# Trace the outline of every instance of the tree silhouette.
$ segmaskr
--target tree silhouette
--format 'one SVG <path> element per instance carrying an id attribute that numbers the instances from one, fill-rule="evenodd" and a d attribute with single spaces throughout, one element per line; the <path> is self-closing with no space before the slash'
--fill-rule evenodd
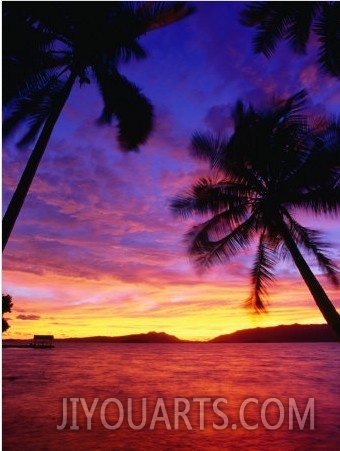
<path id="1" fill-rule="evenodd" d="M 338 213 L 340 205 L 339 159 L 340 125 L 338 121 L 325 118 L 309 120 L 301 111 L 307 96 L 306 91 L 301 91 L 286 100 L 276 100 L 270 110 L 260 111 L 251 106 L 246 107 L 240 100 L 233 110 L 234 132 L 229 139 L 211 134 L 194 133 L 192 140 L 193 155 L 209 160 L 213 171 L 211 176 L 200 178 L 187 193 L 174 198 L 171 205 L 173 211 L 185 218 L 196 215 L 204 216 L 205 221 L 193 227 L 186 235 L 189 246 L 189 253 L 200 267 L 209 267 L 215 263 L 226 262 L 251 246 L 252 242 L 257 241 L 257 249 L 251 272 L 252 293 L 246 303 L 257 311 L 265 311 L 268 300 L 268 289 L 274 278 L 274 268 L 280 257 L 291 256 L 326 321 L 340 339 L 340 316 L 311 270 L 302 254 L 301 250 L 313 255 L 319 265 L 333 283 L 337 285 L 337 268 L 326 253 L 327 246 L 322 240 L 319 232 L 301 225 L 294 216 L 298 209 L 318 215 Z"/>
<path id="2" fill-rule="evenodd" d="M 9 295 L 2 294 L 2 315 L 4 315 L 4 313 L 10 313 L 13 306 L 12 297 Z M 9 325 L 7 320 L 2 317 L 2 332 L 4 332 L 8 330 L 10 326 Z"/>
<path id="3" fill-rule="evenodd" d="M 267 1 L 265 2 L 251 2 L 241 11 L 240 22 L 244 25 L 256 28 L 257 32 L 253 41 L 255 53 L 262 53 L 269 58 L 274 52 L 279 40 L 287 40 L 295 53 L 305 53 L 311 32 L 314 31 L 318 41 L 318 63 L 322 71 L 336 77 L 340 78 L 340 6 L 339 2 L 307 1 L 287 2 Z"/>
<path id="4" fill-rule="evenodd" d="M 137 40 L 148 32 L 175 22 L 191 14 L 195 10 L 184 2 L 85 2 L 81 4 L 74 2 L 6 2 L 3 6 L 3 91 L 4 109 L 3 137 L 9 136 L 23 122 L 29 127 L 17 145 L 25 146 L 37 141 L 3 219 L 3 251 L 6 245 L 57 121 L 76 81 L 83 85 L 95 82 L 100 92 L 104 106 L 99 123 L 111 123 L 114 118 L 117 123 L 119 144 L 124 151 L 134 150 L 148 138 L 153 124 L 153 108 L 149 101 L 134 84 L 125 78 L 119 71 L 119 64 L 127 62 L 132 58 L 142 59 L 147 55 Z"/>

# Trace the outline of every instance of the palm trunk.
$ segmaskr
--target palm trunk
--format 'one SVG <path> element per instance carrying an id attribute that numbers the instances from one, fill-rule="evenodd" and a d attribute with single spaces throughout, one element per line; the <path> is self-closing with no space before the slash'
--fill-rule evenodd
<path id="1" fill-rule="evenodd" d="M 77 76 L 77 71 L 72 71 L 61 93 L 60 98 L 56 103 L 45 123 L 40 135 L 32 152 L 19 182 L 6 211 L 2 223 L 2 251 L 4 251 L 18 216 L 24 203 L 26 197 L 48 143 L 55 125 L 68 98 L 74 83 Z"/>
<path id="2" fill-rule="evenodd" d="M 340 316 L 317 279 L 311 270 L 294 241 L 286 225 L 283 222 L 281 230 L 286 245 L 299 271 L 315 301 L 323 316 L 328 324 L 331 328 L 337 340 L 340 341 Z"/>

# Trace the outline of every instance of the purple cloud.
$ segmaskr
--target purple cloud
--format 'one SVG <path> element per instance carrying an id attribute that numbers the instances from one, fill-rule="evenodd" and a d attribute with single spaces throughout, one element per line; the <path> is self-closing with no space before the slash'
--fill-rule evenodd
<path id="1" fill-rule="evenodd" d="M 38 315 L 29 314 L 31 315 L 29 315 L 21 314 L 16 316 L 16 319 L 25 320 L 38 320 L 42 318 Z"/>

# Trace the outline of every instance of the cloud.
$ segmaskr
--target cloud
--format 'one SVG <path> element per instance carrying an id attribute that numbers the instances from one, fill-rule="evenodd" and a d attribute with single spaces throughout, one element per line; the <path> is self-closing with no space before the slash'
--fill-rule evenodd
<path id="1" fill-rule="evenodd" d="M 31 315 L 29 315 L 21 314 L 16 316 L 16 319 L 27 320 L 39 320 L 42 318 L 38 315 L 29 314 Z"/>
<path id="2" fill-rule="evenodd" d="M 227 129 L 232 128 L 233 130 L 233 122 L 231 118 L 230 119 L 231 113 L 231 108 L 226 105 L 217 105 L 210 107 L 205 117 L 205 123 L 207 124 L 208 128 L 212 130 L 217 133 L 225 133 Z"/>

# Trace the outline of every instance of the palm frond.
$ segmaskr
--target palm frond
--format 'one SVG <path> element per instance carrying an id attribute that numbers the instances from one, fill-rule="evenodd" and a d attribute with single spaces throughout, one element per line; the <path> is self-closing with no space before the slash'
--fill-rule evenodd
<path id="1" fill-rule="evenodd" d="M 340 6 L 338 2 L 322 2 L 322 13 L 316 22 L 314 27 L 315 31 L 318 36 L 320 45 L 318 55 L 318 62 L 321 69 L 324 73 L 329 73 L 336 77 L 340 77 L 340 40 L 339 36 L 340 20 Z"/>
<path id="2" fill-rule="evenodd" d="M 340 212 L 340 181 L 338 179 L 331 184 L 331 180 L 328 181 L 327 186 L 318 186 L 314 188 L 310 188 L 308 191 L 292 192 L 287 198 L 287 206 L 298 208 L 314 213 L 316 215 L 324 215 L 324 214 L 336 217 Z"/>
<path id="3" fill-rule="evenodd" d="M 313 127 L 310 131 L 309 136 L 309 147 L 303 157 L 299 158 L 292 166 L 290 173 L 288 173 L 285 183 L 286 200 L 291 206 L 301 208 L 307 211 L 311 211 L 315 214 L 328 214 L 335 215 L 339 212 L 340 204 L 340 126 L 339 119 L 334 119 L 328 120 L 324 119 L 313 122 Z"/>
<path id="4" fill-rule="evenodd" d="M 135 40 L 131 38 L 131 40 L 124 42 L 124 44 L 117 46 L 114 50 L 113 54 L 111 58 L 112 62 L 116 67 L 119 62 L 126 63 L 133 59 L 140 60 L 146 58 L 147 54 L 143 47 Z"/>
<path id="5" fill-rule="evenodd" d="M 241 10 L 239 18 L 239 22 L 243 25 L 250 27 L 256 26 L 264 20 L 269 14 L 271 10 L 271 4 L 267 1 L 256 1 L 248 2 L 243 10 Z"/>
<path id="6" fill-rule="evenodd" d="M 51 37 L 55 44 L 56 41 L 62 44 L 68 46 L 72 45 L 72 40 L 76 26 L 75 16 L 82 23 L 81 15 L 86 7 L 88 5 L 84 4 L 82 10 L 77 9 L 74 2 L 56 2 L 42 3 L 38 4 L 37 2 L 22 2 L 20 5 L 20 12 L 25 18 L 26 22 L 40 33 Z M 93 9 L 92 11 L 92 19 L 93 17 Z"/>
<path id="7" fill-rule="evenodd" d="M 3 124 L 3 135 L 5 138 L 9 137 L 20 123 L 27 122 L 28 130 L 22 137 L 18 143 L 19 147 L 25 146 L 33 142 L 43 124 L 52 110 L 55 102 L 58 98 L 64 86 L 64 82 L 60 80 L 56 77 L 50 76 L 44 86 L 39 87 L 33 91 L 29 90 L 28 95 L 20 99 L 12 104 L 12 107 L 6 115 Z"/>
<path id="8" fill-rule="evenodd" d="M 244 123 L 245 119 L 245 118 L 249 117 L 249 106 L 247 109 L 247 107 L 241 99 L 238 99 L 235 103 L 235 104 L 231 112 L 231 114 L 234 124 L 235 130 L 242 124 Z"/>
<path id="9" fill-rule="evenodd" d="M 291 191 L 297 194 L 301 192 L 305 193 L 321 187 L 325 188 L 330 187 L 334 187 L 339 178 L 340 160 L 340 148 L 338 143 L 336 146 L 326 136 L 322 138 L 316 135 L 310 135 L 309 143 L 306 143 L 304 152 L 298 153 L 294 159 L 295 153 L 290 159 L 288 167 L 289 171 L 286 171 L 286 182 L 291 187 Z M 286 192 L 289 193 L 289 188 Z"/>
<path id="10" fill-rule="evenodd" d="M 198 267 L 204 267 L 208 268 L 217 263 L 223 263 L 247 248 L 254 233 L 256 233 L 256 218 L 254 214 L 237 226 L 233 227 L 231 231 L 220 239 L 216 239 L 219 235 L 224 235 L 228 228 L 228 216 L 231 216 L 231 221 L 234 221 L 233 212 L 230 210 L 198 226 L 194 226 L 186 235 L 186 240 L 189 244 L 189 253 L 193 258 Z"/>
<path id="11" fill-rule="evenodd" d="M 300 114 L 302 108 L 305 107 L 308 96 L 308 93 L 306 89 L 301 89 L 301 90 L 282 101 L 278 102 L 279 111 L 281 116 L 286 118 L 289 117 L 296 117 L 296 113 Z M 297 117 L 301 117 L 300 115 Z"/>
<path id="12" fill-rule="evenodd" d="M 263 186 L 259 178 L 244 162 L 246 158 L 244 152 L 247 147 L 240 143 L 243 133 L 239 131 L 232 136 L 228 142 L 223 136 L 210 133 L 201 133 L 195 132 L 192 137 L 191 144 L 191 152 L 195 157 L 209 161 L 212 169 L 220 171 L 235 187 L 237 183 L 239 186 L 243 185 L 248 192 L 262 192 Z"/>
<path id="13" fill-rule="evenodd" d="M 139 145 L 145 143 L 150 134 L 153 124 L 153 108 L 150 102 L 141 92 L 139 88 L 116 71 L 112 71 L 108 73 L 97 67 L 95 72 L 104 103 L 104 108 L 100 119 L 100 123 L 110 123 L 114 117 L 118 119 L 118 140 L 123 150 L 136 150 Z"/>
<path id="14" fill-rule="evenodd" d="M 224 179 L 201 177 L 196 183 L 184 196 L 178 196 L 173 199 L 171 203 L 171 208 L 174 213 L 186 218 L 192 215 L 197 214 L 204 216 L 208 214 L 217 215 L 222 212 L 236 208 L 242 209 L 242 220 L 250 205 L 250 201 L 252 193 L 243 185 L 230 182 Z M 237 223 L 240 218 L 235 219 Z"/>
<path id="15" fill-rule="evenodd" d="M 155 30 L 176 22 L 193 14 L 196 10 L 196 8 L 184 1 L 168 2 L 150 1 L 152 2 L 137 2 L 137 11 L 139 19 L 145 28 L 145 32 Z"/>
<path id="16" fill-rule="evenodd" d="M 250 2 L 240 14 L 240 21 L 243 25 L 256 28 L 256 32 L 253 39 L 254 53 L 263 53 L 266 57 L 270 58 L 276 49 L 278 41 L 286 39 L 295 53 L 305 53 L 312 28 L 318 37 L 319 45 L 318 60 L 319 66 L 323 72 L 339 78 L 340 74 L 340 42 L 339 37 L 340 5 L 336 2 L 307 1 L 303 2 Z"/>
<path id="17" fill-rule="evenodd" d="M 262 53 L 269 58 L 275 51 L 278 41 L 286 36 L 289 24 L 289 8 L 285 2 L 252 2 L 247 4 L 245 9 L 241 11 L 240 20 L 241 24 L 248 26 L 256 27 L 257 33 L 253 39 L 253 45 L 255 53 Z"/>
<path id="18" fill-rule="evenodd" d="M 6 78 L 8 77 L 12 77 L 12 82 L 8 82 L 4 83 L 3 91 L 4 93 L 4 100 L 3 105 L 7 110 L 11 110 L 15 104 L 23 98 L 34 96 L 40 89 L 44 90 L 45 88 L 55 76 L 55 71 L 54 69 L 43 71 L 38 71 L 33 73 L 21 72 L 20 76 L 14 75 L 21 70 L 22 65 L 13 67 L 10 69 L 6 68 L 4 70 Z"/>
<path id="19" fill-rule="evenodd" d="M 319 2 L 307 2 L 252 2 L 246 5 L 245 9 L 240 13 L 240 23 L 246 26 L 257 28 L 257 33 L 253 40 L 254 49 L 256 53 L 263 53 L 266 57 L 270 57 L 276 49 L 279 40 L 287 40 L 295 53 L 304 53 L 310 34 L 312 23 L 319 9 Z"/>
<path id="20" fill-rule="evenodd" d="M 212 167 L 216 166 L 217 158 L 218 155 L 224 152 L 227 142 L 223 137 L 209 132 L 205 133 L 194 132 L 191 139 L 191 145 L 190 149 L 192 155 L 200 159 L 207 160 L 209 161 Z"/>
<path id="21" fill-rule="evenodd" d="M 309 1 L 305 2 L 297 2 L 286 5 L 290 9 L 289 13 L 290 17 L 288 28 L 287 26 L 286 38 L 289 42 L 292 49 L 295 53 L 305 53 L 308 40 L 309 40 L 312 24 L 313 21 L 319 7 L 316 1 L 312 2 Z"/>
<path id="22" fill-rule="evenodd" d="M 228 143 L 216 157 L 216 166 L 223 168 L 224 172 L 228 174 L 231 179 L 252 185 L 259 194 L 263 193 L 270 180 L 276 177 L 276 173 L 283 172 L 282 157 L 286 157 L 288 148 L 294 146 L 294 154 L 296 154 L 296 144 L 298 135 L 302 133 L 303 123 L 302 116 L 298 113 L 302 106 L 306 93 L 300 92 L 283 101 L 279 102 L 275 101 L 273 106 L 270 110 L 256 111 L 252 106 L 246 107 L 242 102 L 238 101 L 233 111 L 235 130 Z"/>
<path id="23" fill-rule="evenodd" d="M 314 255 L 321 269 L 326 272 L 326 274 L 335 287 L 339 285 L 338 275 L 339 271 L 335 262 L 333 262 L 329 256 L 327 256 L 325 252 L 330 248 L 330 244 L 322 241 L 320 232 L 300 225 L 286 210 L 285 217 L 287 218 L 291 235 L 296 243 L 302 245 L 305 250 Z"/>
<path id="24" fill-rule="evenodd" d="M 274 280 L 274 274 L 273 269 L 278 260 L 278 257 L 275 249 L 270 246 L 265 232 L 263 232 L 260 237 L 255 259 L 251 273 L 252 294 L 246 301 L 246 306 L 253 308 L 257 313 L 266 311 L 266 305 L 268 302 L 267 297 L 268 293 L 268 289 L 272 284 Z"/>
<path id="25" fill-rule="evenodd" d="M 53 47 L 53 38 L 50 34 L 41 32 L 34 27 L 28 20 L 23 11 L 16 5 L 10 5 L 6 4 L 3 8 L 3 35 L 6 39 L 3 47 L 2 60 L 3 82 L 3 105 L 6 105 L 14 99 L 24 95 L 28 88 L 36 85 L 40 83 L 40 79 L 46 77 L 50 68 L 57 66 L 56 57 L 49 52 Z"/>

